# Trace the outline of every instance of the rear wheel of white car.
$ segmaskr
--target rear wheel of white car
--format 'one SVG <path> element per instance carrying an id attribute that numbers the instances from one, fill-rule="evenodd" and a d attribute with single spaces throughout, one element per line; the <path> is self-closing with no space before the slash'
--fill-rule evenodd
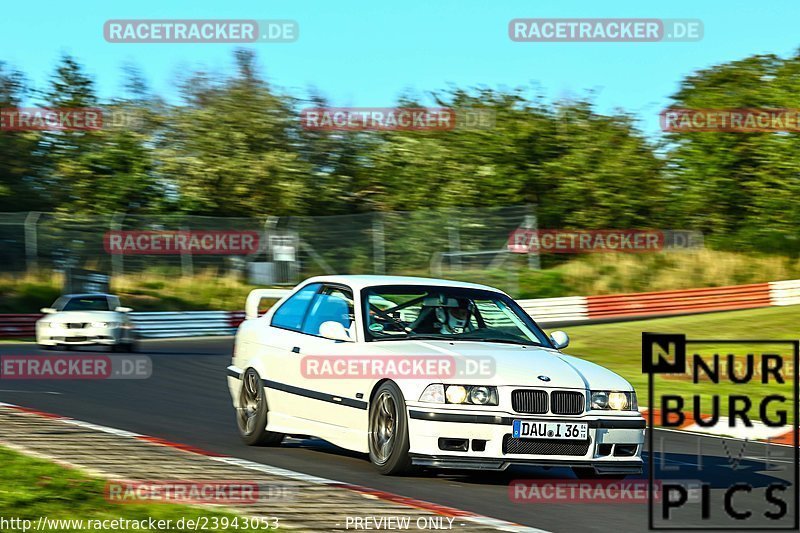
<path id="1" fill-rule="evenodd" d="M 405 411 L 405 403 L 402 393 L 397 385 L 392 382 L 384 382 L 376 392 L 370 406 L 369 419 L 369 454 L 371 462 L 375 465 L 381 474 L 388 475 L 395 475 L 410 471 L 412 466 L 409 454 L 409 440 L 408 423 Z"/>
<path id="2" fill-rule="evenodd" d="M 266 429 L 268 409 L 264 387 L 259 375 L 252 367 L 244 373 L 239 406 L 236 410 L 237 424 L 241 438 L 247 444 L 252 446 L 259 445 L 273 446 L 281 444 L 285 434 L 268 431 Z"/>

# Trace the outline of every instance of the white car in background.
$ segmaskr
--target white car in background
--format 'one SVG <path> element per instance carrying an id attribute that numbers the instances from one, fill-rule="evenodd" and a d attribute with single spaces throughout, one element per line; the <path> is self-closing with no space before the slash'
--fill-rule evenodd
<path id="1" fill-rule="evenodd" d="M 264 314 L 258 317 L 259 299 L 274 296 L 274 291 L 254 289 L 246 300 L 246 319 L 238 329 L 228 382 L 241 438 L 249 445 L 279 445 L 286 435 L 313 435 L 346 449 L 366 453 L 382 474 L 397 474 L 419 467 L 502 470 L 513 464 L 571 467 L 579 477 L 620 477 L 641 472 L 645 422 L 638 410 L 635 391 L 625 379 L 601 366 L 561 352 L 570 339 L 562 331 L 548 335 L 505 293 L 487 286 L 435 279 L 380 276 L 332 276 L 307 279 Z M 380 369 L 421 357 L 445 362 L 452 359 L 459 371 L 441 375 L 366 375 L 345 364 L 354 358 L 378 363 Z M 309 372 L 326 366 L 347 369 L 344 373 L 325 375 Z M 469 361 L 491 362 L 480 372 L 465 373 Z"/>
<path id="2" fill-rule="evenodd" d="M 70 348 L 76 346 L 88 346 L 93 345 L 108 346 L 117 351 L 134 351 L 135 345 L 134 334 L 129 314 L 133 309 L 121 306 L 118 296 L 106 294 L 69 294 L 59 297 L 51 307 L 40 309 L 46 315 L 36 322 L 36 341 L 39 346 L 48 349 L 59 347 Z"/>

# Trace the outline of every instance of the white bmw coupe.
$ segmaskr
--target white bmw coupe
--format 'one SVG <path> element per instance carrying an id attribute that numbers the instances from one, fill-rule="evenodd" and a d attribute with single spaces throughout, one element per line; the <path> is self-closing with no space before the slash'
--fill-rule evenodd
<path id="1" fill-rule="evenodd" d="M 638 411 L 636 395 L 630 384 L 614 372 L 561 351 L 569 342 L 567 335 L 559 330 L 548 336 L 507 294 L 488 286 L 433 279 L 383 276 L 332 276 L 307 279 L 260 317 L 259 301 L 273 294 L 268 290 L 255 290 L 247 297 L 246 318 L 237 331 L 233 360 L 226 373 L 241 437 L 249 445 L 279 445 L 285 435 L 313 435 L 346 449 L 367 453 L 381 474 L 398 474 L 419 467 L 502 470 L 513 464 L 571 467 L 578 477 L 620 477 L 641 472 L 645 421 Z"/>

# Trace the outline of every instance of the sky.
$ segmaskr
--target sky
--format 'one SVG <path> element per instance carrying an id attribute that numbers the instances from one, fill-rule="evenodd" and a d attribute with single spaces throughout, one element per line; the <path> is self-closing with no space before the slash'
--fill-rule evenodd
<path id="1" fill-rule="evenodd" d="M 786 0 L 754 1 L 676 0 L 660 3 L 622 1 L 412 0 L 403 2 L 355 0 L 322 1 L 162 0 L 115 1 L 101 0 L 39 0 L 35 2 L 3 1 L 0 28 L 0 59 L 25 73 L 34 86 L 43 88 L 63 52 L 75 56 L 95 80 L 101 98 L 122 95 L 123 66 L 130 63 L 141 69 L 154 92 L 172 102 L 179 102 L 175 81 L 182 75 L 199 68 L 224 74 L 232 72 L 234 43 L 171 44 L 109 43 L 103 37 L 103 24 L 110 19 L 290 19 L 299 23 L 299 39 L 291 43 L 262 43 L 246 45 L 257 52 L 263 75 L 276 87 L 297 97 L 307 97 L 311 88 L 327 97 L 334 106 L 388 107 L 402 94 L 425 95 L 431 91 L 486 86 L 498 89 L 524 88 L 553 100 L 591 95 L 601 113 L 622 109 L 639 117 L 641 129 L 654 135 L 659 129 L 658 113 L 668 106 L 682 79 L 696 70 L 756 54 L 771 53 L 786 57 L 800 46 L 800 2 Z M 508 38 L 508 21 L 517 18 L 612 18 L 702 19 L 705 37 L 697 42 L 616 43 L 517 43 Z"/>

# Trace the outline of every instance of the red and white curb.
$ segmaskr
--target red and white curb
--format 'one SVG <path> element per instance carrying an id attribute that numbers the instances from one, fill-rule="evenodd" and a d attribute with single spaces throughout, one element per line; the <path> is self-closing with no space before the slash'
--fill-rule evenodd
<path id="1" fill-rule="evenodd" d="M 485 527 L 489 527 L 502 531 L 537 533 L 549 533 L 545 530 L 530 527 L 503 520 L 485 516 L 455 508 L 402 496 L 387 492 L 298 472 L 212 452 L 188 445 L 169 441 L 159 438 L 79 420 L 8 403 L 0 402 L 0 406 L 59 421 L 68 424 L 124 438 L 132 438 L 148 442 L 152 444 L 174 448 L 189 453 L 201 455 L 211 460 L 255 471 L 308 483 L 353 491 L 369 498 L 378 499 L 430 512 L 441 516 L 457 518 L 461 520 Z"/>
<path id="2" fill-rule="evenodd" d="M 751 441 L 766 442 L 770 444 L 789 445 L 794 445 L 794 432 L 792 426 L 770 427 L 758 421 L 752 421 L 752 427 L 745 427 L 739 423 L 733 427 L 728 427 L 729 418 L 720 416 L 713 426 L 703 426 L 699 425 L 693 415 L 689 413 L 684 413 L 684 422 L 676 427 L 662 427 L 660 419 L 663 415 L 659 409 L 653 409 L 655 429 L 674 430 L 702 434 L 712 436 L 725 437 Z M 648 417 L 648 408 L 644 407 L 639 409 L 643 416 Z M 705 414 L 703 420 L 707 419 Z"/>

